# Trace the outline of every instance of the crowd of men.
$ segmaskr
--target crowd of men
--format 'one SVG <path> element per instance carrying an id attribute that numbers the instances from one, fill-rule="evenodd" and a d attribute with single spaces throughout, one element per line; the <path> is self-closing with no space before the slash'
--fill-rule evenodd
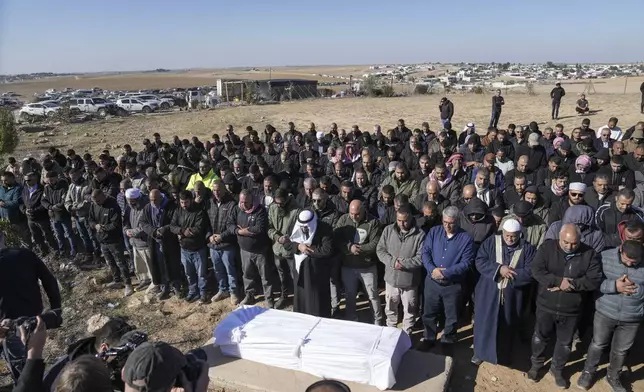
<path id="1" fill-rule="evenodd" d="M 427 122 L 412 131 L 401 118 L 395 127 L 384 132 L 377 124 L 371 132 L 362 132 L 356 124 L 349 133 L 332 123 L 329 132 L 319 132 L 313 123 L 302 133 L 291 123 L 283 133 L 268 124 L 262 132 L 248 127 L 241 138 L 231 126 L 208 141 L 175 138 L 168 143 L 155 133 L 153 140 L 145 139 L 139 153 L 126 144 L 116 157 L 106 150 L 96 157 L 51 149 L 41 161 L 27 157 L 20 163 L 12 158 L 2 174 L 0 217 L 10 222 L 26 244 L 50 259 L 68 258 L 81 268 L 91 268 L 105 261 L 111 270 L 110 289 L 124 288 L 124 296 L 142 290 L 162 301 L 172 296 L 200 304 L 224 300 L 249 305 L 262 295 L 266 307 L 281 309 L 286 306 L 292 289 L 294 311 L 325 317 L 343 317 L 357 322 L 356 299 L 364 293 L 368 299 L 374 324 L 396 327 L 401 316 L 403 329 L 409 333 L 419 320 L 425 331 L 418 349 L 429 350 L 435 343 L 442 324 L 441 345 L 456 343 L 459 320 L 469 311 L 474 313 L 474 364 L 485 362 L 508 364 L 514 343 L 527 330 L 531 333 L 532 367 L 526 374 L 532 382 L 540 379 L 548 342 L 556 341 L 550 372 L 559 388 L 569 386 L 563 373 L 574 339 L 592 335 L 585 368 L 576 385 L 586 390 L 594 383 L 602 352 L 611 350 L 607 381 L 615 391 L 623 391 L 620 374 L 644 316 L 644 270 L 642 266 L 644 234 L 644 121 L 622 132 L 615 117 L 595 131 L 587 118 L 568 133 L 561 124 L 541 130 L 536 122 L 499 129 L 492 124 L 482 136 L 471 122 L 458 134 L 452 127 L 453 106 L 446 98 L 441 103 L 442 130 L 434 133 Z M 493 121 L 497 123 L 503 101 L 498 99 Z M 384 285 L 384 310 L 379 293 Z"/>

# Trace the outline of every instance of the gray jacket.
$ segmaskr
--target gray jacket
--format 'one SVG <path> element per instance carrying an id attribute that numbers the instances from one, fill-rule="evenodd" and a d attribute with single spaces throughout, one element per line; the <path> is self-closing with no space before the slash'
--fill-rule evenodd
<path id="1" fill-rule="evenodd" d="M 70 183 L 65 199 L 65 208 L 73 215 L 80 217 L 87 217 L 88 215 L 91 202 L 89 198 L 91 191 L 89 184 L 85 179 L 80 185 Z"/>
<path id="2" fill-rule="evenodd" d="M 421 254 L 425 233 L 414 225 L 408 233 L 404 234 L 401 232 L 396 223 L 385 227 L 376 248 L 376 252 L 379 259 L 385 266 L 385 274 L 384 278 L 385 282 L 397 288 L 409 289 L 413 289 L 417 288 L 420 282 L 422 262 Z M 395 264 L 397 258 L 404 269 L 395 269 Z"/>
<path id="3" fill-rule="evenodd" d="M 644 266 L 641 265 L 635 268 L 624 265 L 620 260 L 618 249 L 614 248 L 601 252 L 604 278 L 600 287 L 601 295 L 596 302 L 596 311 L 611 319 L 623 322 L 642 322 L 644 319 Z M 622 277 L 623 275 L 627 275 L 628 279 L 637 285 L 637 293 L 630 295 L 625 295 L 616 291 L 616 280 Z"/>
<path id="4" fill-rule="evenodd" d="M 129 216 L 124 226 L 125 230 L 132 230 L 133 236 L 129 238 L 130 242 L 134 248 L 141 249 L 148 248 L 148 239 L 147 234 L 143 231 L 141 226 L 139 223 L 141 218 L 143 214 L 143 208 L 146 204 L 142 202 L 139 209 L 129 208 Z"/>

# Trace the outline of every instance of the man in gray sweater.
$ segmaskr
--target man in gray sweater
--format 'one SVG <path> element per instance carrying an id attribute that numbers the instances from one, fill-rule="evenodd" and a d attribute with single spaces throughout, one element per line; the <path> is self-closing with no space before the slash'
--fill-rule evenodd
<path id="1" fill-rule="evenodd" d="M 644 257 L 644 249 L 639 241 L 625 240 L 619 248 L 602 251 L 602 265 L 605 279 L 601 283 L 600 290 L 602 294 L 596 301 L 596 309 L 593 328 L 593 338 L 588 350 L 587 358 L 584 369 L 577 383 L 578 387 L 584 390 L 590 389 L 603 352 L 606 348 L 610 347 L 609 363 L 606 380 L 612 390 L 618 392 L 627 390 L 622 386 L 619 376 L 627 355 L 635 340 L 638 330 L 644 319 L 644 265 L 642 261 Z"/>
<path id="2" fill-rule="evenodd" d="M 155 290 L 151 284 L 152 280 L 151 278 L 150 267 L 152 260 L 152 253 L 148 243 L 148 236 L 143 230 L 139 222 L 143 213 L 143 209 L 147 203 L 139 188 L 130 188 L 125 192 L 126 200 L 130 207 L 128 214 L 124 219 L 124 225 L 125 233 L 132 247 L 135 272 L 139 282 L 135 289 L 137 291 L 141 291 L 147 288 L 149 293 Z"/>
<path id="3" fill-rule="evenodd" d="M 415 322 L 415 316 L 418 310 L 418 289 L 421 277 L 422 262 L 421 253 L 425 233 L 416 226 L 410 208 L 404 205 L 396 212 L 396 223 L 386 226 L 383 231 L 377 246 L 376 252 L 379 260 L 385 265 L 385 311 L 387 327 L 396 327 L 398 320 L 398 308 L 401 301 L 403 306 L 403 330 L 409 334 Z"/>

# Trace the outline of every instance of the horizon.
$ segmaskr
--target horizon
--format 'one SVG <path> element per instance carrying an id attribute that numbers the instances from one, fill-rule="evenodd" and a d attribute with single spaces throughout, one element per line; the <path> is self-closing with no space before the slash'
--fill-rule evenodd
<path id="1" fill-rule="evenodd" d="M 38 73 L 70 73 L 74 74 L 136 72 L 164 69 L 172 70 L 327 66 L 339 64 L 360 65 L 441 63 L 446 64 L 473 63 L 503 63 L 540 64 L 550 61 L 557 64 L 618 64 L 643 62 L 638 58 L 644 50 L 638 19 L 644 9 L 644 3 L 638 0 L 624 0 L 619 7 L 604 9 L 605 3 L 598 0 L 587 0 L 582 11 L 577 3 L 543 0 L 538 6 L 507 1 L 485 4 L 472 0 L 433 4 L 411 0 L 395 3 L 360 0 L 348 3 L 334 0 L 321 4 L 310 4 L 289 0 L 282 0 L 274 3 L 248 2 L 219 4 L 202 0 L 194 0 L 186 6 L 167 0 L 129 2 L 117 0 L 107 3 L 97 3 L 74 0 L 58 3 L 42 0 L 3 0 L 0 4 L 0 74 L 7 75 Z M 619 29 L 611 27 L 618 21 Z"/>

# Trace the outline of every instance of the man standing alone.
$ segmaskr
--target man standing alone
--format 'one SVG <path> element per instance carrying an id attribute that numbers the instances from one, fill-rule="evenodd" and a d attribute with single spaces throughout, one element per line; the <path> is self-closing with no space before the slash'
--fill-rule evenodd
<path id="1" fill-rule="evenodd" d="M 447 98 L 443 97 L 440 102 L 439 107 L 440 112 L 440 116 L 443 127 L 445 127 L 445 124 L 449 122 L 450 124 L 454 113 L 454 106 L 452 102 Z"/>
<path id="2" fill-rule="evenodd" d="M 643 82 L 640 87 L 640 91 L 642 95 L 641 100 L 641 113 L 644 114 L 644 82 Z"/>
<path id="3" fill-rule="evenodd" d="M 552 90 L 550 94 L 552 101 L 552 119 L 559 120 L 559 110 L 561 102 L 562 97 L 565 96 L 565 90 L 561 87 L 561 83 L 556 83 L 556 87 Z"/>
<path id="4" fill-rule="evenodd" d="M 500 89 L 496 91 L 496 95 L 492 97 L 492 115 L 490 123 L 490 127 L 496 128 L 498 124 L 503 106 L 505 102 L 504 101 L 504 97 L 501 96 L 501 91 Z"/>

